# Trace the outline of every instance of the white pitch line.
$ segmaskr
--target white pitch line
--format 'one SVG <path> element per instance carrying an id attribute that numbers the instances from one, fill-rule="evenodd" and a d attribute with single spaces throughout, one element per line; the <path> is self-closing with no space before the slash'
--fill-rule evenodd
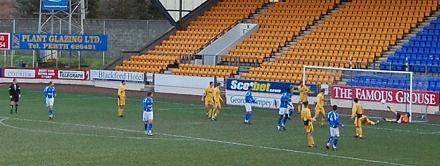
<path id="1" fill-rule="evenodd" d="M 408 130 L 392 129 L 388 128 L 372 127 L 368 127 L 370 128 L 374 128 L 380 130 L 384 130 L 398 132 L 414 133 L 418 134 L 427 135 L 435 135 L 440 134 L 440 132 L 421 132 Z"/>
<path id="2" fill-rule="evenodd" d="M 440 132 L 422 132 L 406 130 L 392 129 L 386 128 L 374 127 L 364 126 L 367 128 L 390 131 L 397 132 L 402 132 L 419 134 L 428 135 L 435 135 L 440 134 Z M 56 98 L 59 100 L 64 100 L 69 99 L 67 100 L 76 99 L 95 99 L 99 98 L 104 99 L 115 99 L 114 97 L 102 96 L 98 96 L 90 97 L 89 95 L 79 94 L 73 94 L 71 95 L 78 96 L 87 96 L 87 98 Z M 183 110 L 194 109 L 198 109 L 198 107 L 196 108 L 185 108 L 177 107 L 179 108 L 161 109 L 159 110 Z M 180 105 L 180 103 L 173 102 L 167 101 L 157 101 L 155 102 L 162 103 L 166 103 L 174 105 Z M 223 116 L 239 117 L 243 117 L 240 115 L 235 115 L 223 114 Z M 204 106 L 198 104 L 186 103 L 186 105 L 199 106 Z M 423 125 L 429 125 L 440 126 L 439 124 L 433 124 L 427 123 Z M 227 107 L 226 106 L 222 108 L 235 108 L 239 106 L 235 106 Z M 129 98 L 126 100 L 130 100 L 134 101 L 139 99 Z M 196 113 L 198 112 L 192 111 L 185 111 L 187 112 Z M 261 111 L 269 111 L 266 109 L 261 109 L 263 110 L 258 110 Z M 39 99 L 31 98 L 33 99 L 31 100 L 41 100 Z M 342 115 L 345 116 L 350 116 L 348 115 Z M 26 99 L 29 100 L 31 99 Z"/>
<path id="3" fill-rule="evenodd" d="M 76 133 L 62 132 L 50 131 L 38 130 L 23 128 L 18 127 L 10 125 L 4 123 L 5 119 L 6 120 L 10 118 L 4 118 L 0 120 L 0 125 L 2 125 L 11 128 L 21 130 L 34 132 L 43 133 L 55 134 L 64 135 L 74 135 L 91 137 L 112 138 L 132 139 L 142 140 L 146 139 L 151 140 L 160 140 L 179 141 L 193 141 L 196 139 L 178 138 L 161 138 L 153 137 L 155 138 L 144 136 L 146 137 L 139 137 L 119 136 L 114 136 L 102 135 L 92 134 Z"/>
<path id="4" fill-rule="evenodd" d="M 329 154 L 312 152 L 301 151 L 297 150 L 289 149 L 278 148 L 265 146 L 248 144 L 235 142 L 225 141 L 210 139 L 195 137 L 180 135 L 169 134 L 163 133 L 157 133 L 157 134 L 166 136 L 170 136 L 178 138 L 182 138 L 202 141 L 219 143 L 232 145 L 248 147 L 264 149 L 279 151 L 289 152 L 303 154 L 313 155 L 333 158 L 337 158 L 351 160 L 361 161 L 365 162 L 383 164 L 401 166 L 409 166 L 409 165 L 397 163 L 383 161 L 367 159 L 353 157 L 345 156 L 341 156 Z M 141 131 L 126 129 L 108 127 L 105 127 L 90 125 L 67 123 L 48 121 L 44 121 L 28 119 L 15 118 L 11 118 L 9 119 L 34 122 L 47 123 L 67 125 L 86 127 L 95 128 L 124 131 L 131 132 L 139 132 Z M 9 118 L 5 118 L 0 121 L 0 125 L 5 125 L 2 121 Z"/>

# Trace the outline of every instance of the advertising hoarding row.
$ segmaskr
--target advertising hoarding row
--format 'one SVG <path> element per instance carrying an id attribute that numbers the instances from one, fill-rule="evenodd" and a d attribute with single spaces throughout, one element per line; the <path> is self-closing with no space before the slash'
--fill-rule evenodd
<path id="1" fill-rule="evenodd" d="M 73 70 L 51 69 L 46 69 L 34 68 L 30 69 L 12 68 L 3 68 L 2 71 L 2 77 L 5 78 L 24 78 L 33 79 L 31 78 L 38 79 L 54 79 L 73 80 L 89 80 L 89 71 L 87 70 Z"/>
<path id="2" fill-rule="evenodd" d="M 54 69 L 32 68 L 2 68 L 1 71 L 1 77 L 6 78 L 14 78 L 37 79 L 49 79 L 72 80 L 79 80 L 114 81 L 120 81 L 124 80 L 128 82 L 139 83 L 143 83 L 145 78 L 145 73 L 131 72 L 114 71 L 106 70 L 74 70 Z"/>

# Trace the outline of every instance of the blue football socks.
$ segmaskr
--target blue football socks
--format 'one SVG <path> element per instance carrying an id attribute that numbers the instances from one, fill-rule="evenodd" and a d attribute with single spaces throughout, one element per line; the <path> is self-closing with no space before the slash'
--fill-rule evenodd
<path id="1" fill-rule="evenodd" d="M 152 131 L 153 129 L 153 124 L 149 124 L 149 130 Z"/>
<path id="2" fill-rule="evenodd" d="M 334 139 L 334 142 L 333 147 L 337 147 L 338 141 L 338 139 Z"/>
<path id="3" fill-rule="evenodd" d="M 288 115 L 287 114 L 284 116 L 283 123 L 285 125 L 288 119 Z"/>
<path id="4" fill-rule="evenodd" d="M 282 122 L 283 117 L 281 115 L 278 120 L 278 126 L 282 126 L 281 122 Z"/>
<path id="5" fill-rule="evenodd" d="M 330 144 L 331 140 L 332 142 L 333 137 L 331 135 L 328 139 L 327 144 Z M 335 141 L 336 141 L 336 140 L 335 139 Z"/>

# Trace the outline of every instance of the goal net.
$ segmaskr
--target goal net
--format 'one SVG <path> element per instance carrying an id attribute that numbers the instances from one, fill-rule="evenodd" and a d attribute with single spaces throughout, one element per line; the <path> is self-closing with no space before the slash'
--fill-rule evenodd
<path id="1" fill-rule="evenodd" d="M 393 120 L 397 117 L 395 113 L 389 110 L 389 107 L 401 114 L 408 114 L 410 122 L 423 122 L 427 121 L 427 114 L 434 113 L 438 111 L 439 96 L 438 92 L 429 92 L 428 87 L 429 83 L 428 78 L 418 77 L 414 77 L 413 72 L 399 71 L 371 70 L 363 69 L 338 68 L 314 66 L 304 66 L 303 71 L 303 84 L 318 84 L 322 88 L 326 89 L 327 110 L 331 110 L 331 105 L 338 105 L 339 112 L 350 115 L 353 104 L 353 99 L 358 97 L 360 105 L 361 103 L 365 110 L 365 115 L 374 119 L 382 119 Z"/>

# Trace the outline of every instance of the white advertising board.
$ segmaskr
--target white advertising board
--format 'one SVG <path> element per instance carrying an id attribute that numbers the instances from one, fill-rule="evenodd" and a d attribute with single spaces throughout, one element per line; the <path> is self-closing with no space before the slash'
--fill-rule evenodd
<path id="1" fill-rule="evenodd" d="M 255 99 L 256 97 L 256 103 L 251 104 L 256 107 L 263 108 L 271 108 L 275 109 L 279 107 L 276 105 L 280 103 L 280 100 L 275 98 L 259 98 L 254 96 Z M 226 95 L 226 104 L 229 105 L 235 105 L 244 106 L 245 102 L 245 96 L 243 95 Z"/>
<path id="2" fill-rule="evenodd" d="M 162 93 L 186 94 L 189 95 L 203 95 L 204 90 L 209 84 L 209 82 L 214 81 L 214 78 L 210 77 L 206 77 L 184 76 L 179 75 L 159 74 L 155 74 L 154 79 L 154 88 L 155 92 Z M 221 79 L 217 78 L 218 82 L 223 84 L 225 79 L 221 78 Z"/>
<path id="3" fill-rule="evenodd" d="M 123 72 L 119 71 L 101 70 L 90 70 L 90 78 L 91 80 L 110 81 L 120 81 L 124 80 L 127 82 L 143 83 L 145 80 L 145 75 L 144 73 L 134 72 Z"/>

